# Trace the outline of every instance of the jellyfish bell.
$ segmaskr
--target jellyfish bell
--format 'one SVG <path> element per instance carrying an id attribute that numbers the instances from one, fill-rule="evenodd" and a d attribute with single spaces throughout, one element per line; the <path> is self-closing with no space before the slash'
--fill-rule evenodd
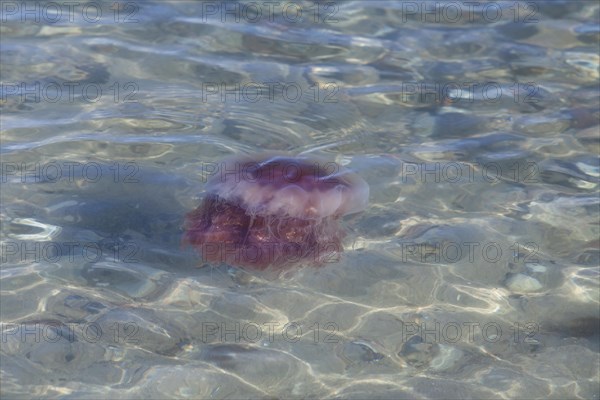
<path id="1" fill-rule="evenodd" d="M 335 258 L 343 250 L 341 243 L 345 233 L 338 223 L 341 217 L 364 210 L 368 203 L 369 187 L 362 178 L 350 170 L 320 158 L 305 156 L 292 156 L 285 154 L 264 154 L 253 156 L 244 156 L 225 159 L 211 170 L 212 175 L 206 186 L 206 195 L 198 208 L 187 215 L 185 223 L 184 243 L 189 244 L 197 249 L 206 263 L 224 263 L 252 270 L 277 269 L 303 263 L 317 266 Z"/>
<path id="2" fill-rule="evenodd" d="M 237 202 L 251 214 L 276 215 L 306 219 L 316 219 L 334 216 L 337 217 L 362 211 L 368 204 L 369 188 L 365 181 L 353 172 L 334 163 L 319 158 L 304 156 L 264 155 L 257 158 L 246 157 L 229 159 L 220 163 L 218 170 L 207 184 L 207 192 L 212 193 L 227 201 Z"/>

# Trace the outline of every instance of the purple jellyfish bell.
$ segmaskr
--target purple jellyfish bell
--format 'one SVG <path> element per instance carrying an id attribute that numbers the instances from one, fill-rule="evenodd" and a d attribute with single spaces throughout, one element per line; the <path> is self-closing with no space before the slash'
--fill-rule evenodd
<path id="1" fill-rule="evenodd" d="M 341 217 L 364 210 L 368 204 L 369 186 L 360 176 L 337 164 L 313 157 L 276 154 L 253 155 L 226 159 L 216 167 L 206 187 L 206 195 L 199 207 L 186 216 L 184 242 L 196 248 L 205 262 L 214 263 L 223 262 L 250 270 L 280 269 L 299 264 L 321 265 L 333 256 L 343 251 L 341 241 L 346 234 L 338 222 Z"/>

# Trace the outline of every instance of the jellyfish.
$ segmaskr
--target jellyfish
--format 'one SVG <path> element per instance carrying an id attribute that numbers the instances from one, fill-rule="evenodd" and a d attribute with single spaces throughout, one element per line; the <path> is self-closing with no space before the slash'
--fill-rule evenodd
<path id="1" fill-rule="evenodd" d="M 212 264 L 223 263 L 249 270 L 281 269 L 301 264 L 317 266 L 336 261 L 343 250 L 342 241 L 346 234 L 339 221 L 343 216 L 360 212 L 367 207 L 370 187 L 360 176 L 336 163 L 309 156 L 292 156 L 285 154 L 262 154 L 229 158 L 207 169 L 211 175 L 206 185 L 206 193 L 200 205 L 185 217 L 183 243 L 193 246 L 200 254 L 204 263 Z"/>

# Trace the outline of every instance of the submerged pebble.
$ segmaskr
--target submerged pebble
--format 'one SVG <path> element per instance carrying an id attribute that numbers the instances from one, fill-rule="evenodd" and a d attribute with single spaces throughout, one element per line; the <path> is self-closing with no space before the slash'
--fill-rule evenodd
<path id="1" fill-rule="evenodd" d="M 507 288 L 514 292 L 526 293 L 539 291 L 544 287 L 537 279 L 521 273 L 516 274 L 510 274 L 505 281 L 505 284 Z"/>

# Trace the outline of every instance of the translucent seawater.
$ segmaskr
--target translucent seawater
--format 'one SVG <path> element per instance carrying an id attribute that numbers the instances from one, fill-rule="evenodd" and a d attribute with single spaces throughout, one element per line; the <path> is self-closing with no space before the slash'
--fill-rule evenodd
<path id="1" fill-rule="evenodd" d="M 287 2 L 160 1 L 107 2 L 4 2 L 0 4 L 1 217 L 0 246 L 0 395 L 4 398 L 357 398 L 478 398 L 600 398 L 600 362 L 599 81 L 600 6 L 594 1 L 553 1 L 515 2 L 301 1 Z M 181 245 L 184 217 L 202 202 L 205 186 L 225 157 L 268 151 L 313 154 L 357 172 L 371 187 L 367 210 L 344 218 L 344 252 L 317 269 L 309 265 L 274 274 L 248 272 L 227 264 L 205 264 L 200 253 Z"/>

